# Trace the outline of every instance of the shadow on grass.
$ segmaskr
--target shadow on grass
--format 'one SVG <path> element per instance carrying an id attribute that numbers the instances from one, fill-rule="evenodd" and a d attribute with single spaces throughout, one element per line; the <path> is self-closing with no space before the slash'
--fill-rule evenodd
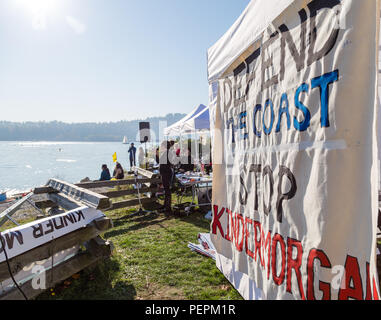
<path id="1" fill-rule="evenodd" d="M 204 218 L 205 214 L 203 212 L 195 211 L 188 216 L 182 215 L 180 215 L 178 219 L 179 219 L 185 222 L 190 223 L 196 226 L 196 227 L 205 228 L 209 228 L 211 223 L 211 221 Z"/>
<path id="2" fill-rule="evenodd" d="M 159 223 L 172 219 L 178 219 L 184 222 L 192 224 L 198 228 L 209 229 L 211 221 L 204 218 L 206 213 L 204 210 L 196 209 L 187 215 L 181 210 L 169 216 L 164 216 L 156 211 L 163 206 L 157 202 L 143 204 L 143 209 L 147 211 L 139 216 L 138 212 L 139 208 L 134 211 L 131 207 L 124 215 L 120 214 L 116 217 L 112 217 L 114 228 L 103 235 L 107 238 L 123 235 L 129 232 L 135 231 L 158 224 L 161 227 L 166 228 Z M 117 228 L 125 225 L 127 223 L 131 223 L 132 225 L 124 228 L 118 229 Z"/>
<path id="3" fill-rule="evenodd" d="M 153 212 L 146 212 L 141 215 L 140 216 L 137 212 L 135 213 L 127 214 L 121 217 L 116 218 L 112 218 L 113 224 L 114 227 L 118 227 L 128 222 L 145 222 L 154 220 L 158 218 L 159 214 L 158 215 L 155 211 Z"/>
<path id="4" fill-rule="evenodd" d="M 127 219 L 128 221 L 135 223 L 129 227 L 125 228 L 108 231 L 104 235 L 106 238 L 113 237 L 125 234 L 129 232 L 135 231 L 154 225 L 159 224 L 169 219 L 168 217 L 162 216 L 155 213 L 149 213 L 144 215 L 135 217 L 127 217 L 129 216 L 113 219 L 114 227 L 115 228 L 119 226 L 124 225 Z"/>
<path id="5" fill-rule="evenodd" d="M 112 258 L 108 258 L 94 266 L 84 269 L 77 276 L 77 280 L 72 277 L 60 283 L 54 287 L 53 291 L 47 291 L 38 297 L 38 300 L 105 300 L 134 300 L 137 294 L 134 285 L 126 281 L 120 280 L 114 283 L 114 279 L 120 279 L 119 273 L 120 269 L 119 262 Z M 54 295 L 50 294 L 54 291 Z"/>

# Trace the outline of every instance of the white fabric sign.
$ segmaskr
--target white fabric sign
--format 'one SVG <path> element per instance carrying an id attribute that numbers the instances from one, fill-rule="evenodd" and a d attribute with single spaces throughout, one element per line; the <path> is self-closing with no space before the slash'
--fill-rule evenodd
<path id="1" fill-rule="evenodd" d="M 5 261 L 4 246 L 5 245 L 6 252 L 9 259 L 19 255 L 43 244 L 51 241 L 64 235 L 86 226 L 94 220 L 106 216 L 101 211 L 87 207 L 81 207 L 74 210 L 61 214 L 36 221 L 7 230 L 1 233 L 0 250 L 0 263 Z"/>
<path id="2" fill-rule="evenodd" d="M 219 268 L 228 278 L 233 279 L 232 272 L 247 280 L 236 285 L 245 298 L 282 299 L 379 299 L 379 289 L 376 262 L 376 241 L 378 205 L 377 88 L 380 1 L 326 0 L 295 1 L 253 0 L 239 20 L 220 41 L 210 49 L 208 54 L 211 124 L 213 131 L 213 220 L 211 226 L 211 237 L 217 252 Z"/>

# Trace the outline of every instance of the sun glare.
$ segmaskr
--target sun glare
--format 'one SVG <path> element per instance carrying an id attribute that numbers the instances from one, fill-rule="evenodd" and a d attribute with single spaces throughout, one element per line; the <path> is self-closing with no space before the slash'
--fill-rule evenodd
<path id="1" fill-rule="evenodd" d="M 60 0 L 14 0 L 17 5 L 21 8 L 25 9 L 31 15 L 32 19 L 33 28 L 38 30 L 42 30 L 46 29 L 48 19 L 57 11 L 59 2 Z"/>
<path id="2" fill-rule="evenodd" d="M 55 10 L 57 6 L 57 0 L 16 0 L 20 5 L 30 10 L 34 13 L 43 13 L 47 14 Z"/>

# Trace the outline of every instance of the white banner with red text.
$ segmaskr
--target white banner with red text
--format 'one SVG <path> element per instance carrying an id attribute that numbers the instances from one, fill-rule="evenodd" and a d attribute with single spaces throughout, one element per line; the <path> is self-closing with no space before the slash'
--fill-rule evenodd
<path id="1" fill-rule="evenodd" d="M 257 0 L 251 2 L 243 14 L 223 38 L 208 51 L 211 120 L 213 143 L 213 220 L 211 224 L 211 237 L 217 253 L 222 257 L 217 259 L 220 270 L 230 279 L 236 273 L 244 275 L 245 283 L 234 284 L 245 298 L 280 299 L 379 299 L 379 286 L 376 262 L 376 244 L 378 201 L 378 179 L 377 114 L 378 98 L 377 89 L 380 0 L 323 0 L 304 1 Z M 271 16 L 271 6 L 283 9 Z"/>

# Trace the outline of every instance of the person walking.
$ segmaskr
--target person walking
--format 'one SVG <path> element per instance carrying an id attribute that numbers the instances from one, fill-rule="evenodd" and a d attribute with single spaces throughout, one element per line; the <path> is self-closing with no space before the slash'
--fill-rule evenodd
<path id="1" fill-rule="evenodd" d="M 129 150 L 128 149 L 130 164 L 130 168 L 131 170 L 133 166 L 136 166 L 136 146 L 135 148 L 134 143 L 131 143 Z"/>

